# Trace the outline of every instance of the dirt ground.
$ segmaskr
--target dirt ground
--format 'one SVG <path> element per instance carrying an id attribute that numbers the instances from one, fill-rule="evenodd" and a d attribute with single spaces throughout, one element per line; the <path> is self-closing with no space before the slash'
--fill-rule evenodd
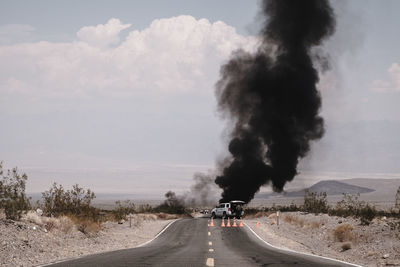
<path id="1" fill-rule="evenodd" d="M 115 250 L 135 247 L 151 239 L 173 220 L 172 219 L 166 220 L 159 219 L 154 215 L 150 214 L 136 215 L 133 216 L 132 228 L 129 227 L 129 221 L 126 221 L 121 224 L 114 222 L 106 222 L 101 225 L 100 231 L 92 233 L 88 235 L 79 231 L 67 220 L 47 220 L 33 216 L 33 218 L 26 218 L 19 222 L 8 220 L 0 219 L 0 266 L 33 266 L 86 255 L 91 254 Z M 52 227 L 48 230 L 50 222 Z"/>
<path id="2" fill-rule="evenodd" d="M 279 225 L 277 225 L 277 219 L 275 213 L 268 216 L 245 220 L 248 225 L 262 238 L 266 241 L 275 246 L 288 249 L 337 259 L 365 266 L 400 266 L 400 223 L 399 219 L 388 218 L 384 217 L 374 219 L 370 225 L 362 225 L 360 221 L 356 219 L 331 216 L 325 214 L 317 215 L 298 212 L 287 212 L 280 214 Z"/>

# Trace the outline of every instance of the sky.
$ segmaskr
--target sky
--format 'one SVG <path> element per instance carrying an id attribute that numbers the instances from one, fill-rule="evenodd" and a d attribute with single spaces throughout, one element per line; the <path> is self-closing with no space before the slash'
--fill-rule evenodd
<path id="1" fill-rule="evenodd" d="M 232 52 L 238 49 L 253 51 L 257 48 L 258 15 L 259 1 L 193 1 L 189 0 L 151 1 L 36 1 L 2 0 L 0 6 L 0 157 L 6 168 L 17 167 L 29 175 L 27 192 L 43 192 L 55 181 L 68 187 L 76 182 L 97 192 L 130 193 L 159 196 L 169 189 L 183 191 L 191 185 L 193 173 L 213 171 L 216 162 L 225 156 L 227 138 L 226 123 L 218 112 L 213 88 L 218 79 L 220 66 L 229 59 Z M 311 154 L 300 163 L 301 179 L 307 179 L 307 173 L 315 180 L 319 173 L 347 173 L 370 176 L 386 174 L 391 177 L 399 173 L 400 149 L 400 123 L 398 115 L 400 111 L 400 38 L 398 34 L 400 2 L 395 0 L 387 1 L 383 5 L 377 1 L 331 1 L 338 19 L 336 34 L 320 48 L 330 61 L 330 69 L 320 73 L 321 80 L 318 85 L 323 101 L 322 114 L 325 118 L 326 134 L 322 140 L 313 144 Z"/>

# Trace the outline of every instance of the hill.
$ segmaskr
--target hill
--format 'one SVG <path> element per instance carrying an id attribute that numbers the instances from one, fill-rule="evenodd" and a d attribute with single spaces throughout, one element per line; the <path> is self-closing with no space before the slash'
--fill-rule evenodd
<path id="1" fill-rule="evenodd" d="M 348 194 L 355 194 L 370 193 L 376 190 L 369 188 L 346 183 L 334 180 L 324 180 L 320 181 L 308 188 L 297 191 L 286 192 L 282 193 L 262 193 L 257 195 L 256 198 L 267 198 L 281 195 L 285 197 L 303 197 L 306 190 L 317 193 L 326 192 L 328 196 L 341 195 L 345 193 Z"/>

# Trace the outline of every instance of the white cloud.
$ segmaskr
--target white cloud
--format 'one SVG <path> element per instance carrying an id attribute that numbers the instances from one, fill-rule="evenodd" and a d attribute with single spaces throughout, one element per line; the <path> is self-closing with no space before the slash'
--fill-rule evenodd
<path id="1" fill-rule="evenodd" d="M 0 46 L 0 93 L 5 94 L 26 94 L 38 98 L 65 98 L 88 97 L 97 94 L 111 96 L 126 96 L 145 93 L 200 92 L 207 89 L 212 90 L 218 76 L 220 64 L 227 59 L 232 51 L 241 48 L 248 50 L 255 49 L 256 39 L 252 37 L 244 37 L 236 33 L 234 28 L 220 21 L 211 24 L 207 19 L 197 20 L 190 16 L 180 16 L 164 19 L 154 20 L 149 27 L 141 31 L 134 30 L 129 33 L 125 40 L 118 44 L 119 33 L 131 25 L 123 24 L 117 19 L 112 19 L 103 25 L 84 27 L 77 33 L 79 40 L 67 43 L 39 42 Z"/>
<path id="2" fill-rule="evenodd" d="M 389 67 L 388 72 L 388 76 L 389 76 L 387 80 L 375 80 L 372 85 L 372 90 L 376 92 L 382 93 L 391 92 L 400 92 L 400 66 L 398 63 L 394 63 Z"/>
<path id="3" fill-rule="evenodd" d="M 118 44 L 120 40 L 119 35 L 122 30 L 129 28 L 132 24 L 122 24 L 119 19 L 112 18 L 105 24 L 100 24 L 96 26 L 87 26 L 80 29 L 77 33 L 77 37 L 82 41 L 94 46 L 102 47 L 106 47 L 112 45 Z"/>

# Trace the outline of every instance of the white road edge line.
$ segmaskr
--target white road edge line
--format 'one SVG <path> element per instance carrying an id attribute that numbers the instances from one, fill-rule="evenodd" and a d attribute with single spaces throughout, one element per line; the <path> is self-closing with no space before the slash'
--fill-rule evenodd
<path id="1" fill-rule="evenodd" d="M 208 245 L 211 246 L 212 246 L 212 242 L 208 242 Z"/>
<path id="2" fill-rule="evenodd" d="M 211 234 L 212 233 L 208 232 L 208 236 L 211 236 Z"/>
<path id="3" fill-rule="evenodd" d="M 340 263 L 342 263 L 353 266 L 358 267 L 363 267 L 363 266 L 347 262 L 340 260 L 322 256 L 312 254 L 301 252 L 295 251 L 290 249 L 278 247 L 273 245 L 269 243 L 263 239 L 252 229 L 248 225 L 245 221 L 244 224 L 259 240 L 260 240 L 269 246 L 276 249 L 280 250 L 294 253 L 308 256 L 320 258 L 333 261 Z"/>
<path id="4" fill-rule="evenodd" d="M 214 258 L 207 258 L 206 265 L 212 267 L 214 266 Z"/>
<path id="5" fill-rule="evenodd" d="M 155 240 L 157 238 L 164 232 L 175 222 L 180 219 L 176 219 L 171 222 L 163 229 L 152 239 L 146 242 L 135 247 L 133 248 L 136 248 L 144 246 Z"/>
<path id="6" fill-rule="evenodd" d="M 214 252 L 214 249 L 210 248 L 209 251 L 210 252 Z"/>
<path id="7" fill-rule="evenodd" d="M 108 251 L 106 251 L 90 254 L 80 256 L 71 258 L 68 258 L 53 262 L 39 265 L 36 266 L 38 267 L 42 267 L 60 263 L 68 261 L 73 260 L 79 259 L 84 257 L 89 256 L 106 253 L 115 251 L 122 250 L 131 249 L 141 247 L 146 245 L 154 240 L 164 232 L 169 227 L 175 222 L 181 219 L 176 219 L 172 221 L 166 226 L 152 239 L 144 243 L 134 247 L 130 248 L 126 248 Z"/>

